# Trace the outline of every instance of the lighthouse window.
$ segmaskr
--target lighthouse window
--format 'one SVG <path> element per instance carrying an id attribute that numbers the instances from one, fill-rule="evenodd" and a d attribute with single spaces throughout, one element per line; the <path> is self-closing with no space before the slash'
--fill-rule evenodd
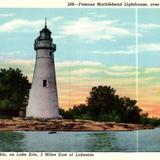
<path id="1" fill-rule="evenodd" d="M 43 80 L 43 87 L 47 87 L 47 80 Z"/>
<path id="2" fill-rule="evenodd" d="M 49 56 L 52 56 L 52 52 L 49 52 Z"/>

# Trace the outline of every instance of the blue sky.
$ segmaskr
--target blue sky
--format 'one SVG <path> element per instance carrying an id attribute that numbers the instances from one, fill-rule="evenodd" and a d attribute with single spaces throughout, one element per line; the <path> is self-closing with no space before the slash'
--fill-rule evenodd
<path id="1" fill-rule="evenodd" d="M 113 51 L 124 50 L 126 46 L 134 45 L 135 42 L 134 37 L 134 26 L 135 14 L 134 9 L 121 9 L 119 10 L 107 9 L 70 9 L 20 9 L 1 9 L 1 13 L 4 14 L 13 13 L 13 16 L 5 17 L 1 17 L 0 23 L 3 24 L 7 23 L 11 20 L 13 23 L 22 23 L 18 28 L 18 25 L 13 29 L 11 29 L 6 32 L 0 32 L 0 34 L 3 38 L 5 36 L 6 41 L 1 42 L 3 47 L 0 52 L 13 52 L 18 50 L 24 54 L 18 56 L 25 58 L 30 59 L 34 58 L 33 41 L 39 33 L 38 33 L 40 29 L 44 27 L 44 17 L 47 17 L 48 21 L 48 26 L 53 33 L 53 38 L 57 46 L 57 51 L 55 55 L 57 60 L 86 60 L 86 58 L 93 61 L 97 60 L 103 63 L 111 65 L 114 64 L 120 65 L 125 63 L 130 64 L 134 65 L 134 55 L 125 55 L 123 58 L 121 54 L 116 56 L 111 54 L 107 56 L 102 55 L 94 53 L 94 51 L 108 52 Z M 71 26 L 73 22 L 75 26 L 84 21 L 84 25 L 88 23 L 92 23 L 90 27 L 96 27 L 88 35 L 82 34 L 86 28 L 83 25 L 81 31 L 79 31 L 78 35 L 69 33 L 67 35 L 68 29 L 73 29 Z M 26 22 L 13 22 L 16 18 L 17 21 L 26 20 Z M 109 30 L 103 28 L 108 23 Z M 118 30 L 119 28 L 124 32 L 120 34 Z M 101 38 L 97 39 L 97 34 L 100 34 Z M 99 31 L 98 32 L 98 27 L 103 27 Z M 35 21 L 39 21 L 37 25 Z M 108 37 L 104 36 L 108 33 Z M 24 25 L 23 23 L 29 23 Z M 116 61 L 118 57 L 119 61 Z"/>
<path id="2" fill-rule="evenodd" d="M 136 97 L 136 56 L 135 52 L 136 46 L 135 42 L 136 38 L 135 36 L 136 32 L 135 26 L 136 13 L 134 8 L 126 9 L 101 9 L 95 8 L 89 9 L 85 8 L 77 9 L 54 8 L 50 9 L 4 9 L 0 9 L 0 47 L 0 67 L 6 68 L 10 66 L 20 68 L 26 76 L 27 74 L 31 82 L 33 72 L 35 53 L 33 46 L 35 38 L 39 35 L 39 31 L 44 27 L 44 18 L 47 17 L 48 21 L 48 27 L 52 32 L 53 41 L 57 46 L 57 50 L 55 53 L 55 57 L 59 96 L 60 105 L 66 108 L 71 107 L 76 104 L 85 103 L 86 96 L 88 96 L 89 90 L 96 85 L 110 85 L 118 91 L 116 92 L 122 96 L 128 96 L 135 99 Z M 153 115 L 160 112 L 158 108 L 160 105 L 159 95 L 160 97 L 160 53 L 159 55 L 160 47 L 160 9 L 138 9 L 138 31 L 139 79 L 139 105 L 146 111 Z"/>
<path id="3" fill-rule="evenodd" d="M 158 60 L 160 57 L 160 35 L 160 20 L 159 15 L 160 17 L 160 13 L 159 9 L 139 9 L 138 14 L 139 27 L 139 31 L 142 35 L 143 36 L 139 37 L 139 44 L 141 45 L 145 44 L 148 45 L 148 51 L 147 48 L 142 52 L 141 53 L 143 54 L 139 54 L 139 65 L 142 66 L 147 66 L 151 67 L 155 66 L 156 67 L 160 67 L 160 61 Z M 150 46 L 150 51 L 149 49 Z"/>

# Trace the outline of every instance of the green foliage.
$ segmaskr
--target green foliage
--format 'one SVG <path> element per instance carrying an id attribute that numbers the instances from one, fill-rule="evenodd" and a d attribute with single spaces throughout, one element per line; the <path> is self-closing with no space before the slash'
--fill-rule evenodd
<path id="1" fill-rule="evenodd" d="M 59 107 L 59 112 L 61 116 L 65 119 L 74 119 L 74 115 L 72 111 L 72 109 L 70 109 L 66 111 L 64 109 L 60 108 Z"/>
<path id="2" fill-rule="evenodd" d="M 148 113 L 143 113 L 141 114 L 140 123 L 143 124 L 150 124 L 154 126 L 160 126 L 160 118 L 154 117 L 150 118 L 148 117 Z"/>
<path id="3" fill-rule="evenodd" d="M 81 104 L 78 106 L 74 106 L 73 108 L 63 112 L 62 115 L 65 118 L 71 118 L 88 119 L 96 121 L 113 121 L 118 122 L 135 123 L 139 123 L 140 121 L 140 113 L 142 110 L 136 105 L 137 101 L 135 100 L 131 100 L 130 98 L 126 97 L 120 97 L 116 94 L 116 90 L 112 88 L 110 87 L 112 86 L 99 86 L 97 87 L 93 87 L 90 93 L 90 95 L 87 99 L 87 105 Z"/>
<path id="4" fill-rule="evenodd" d="M 26 107 L 29 93 L 29 90 L 31 85 L 28 80 L 26 76 L 23 75 L 19 69 L 14 69 L 10 68 L 8 69 L 1 69 L 0 72 L 0 115 L 16 116 L 20 115 L 19 114 L 20 109 Z"/>
<path id="5" fill-rule="evenodd" d="M 0 119 L 12 119 L 12 116 L 6 115 L 0 115 Z"/>
<path id="6" fill-rule="evenodd" d="M 116 111 L 113 110 L 108 113 L 106 113 L 100 114 L 98 121 L 100 121 L 105 122 L 103 121 L 112 122 L 121 122 L 121 119 L 119 115 Z"/>
<path id="7" fill-rule="evenodd" d="M 154 117 L 150 118 L 147 119 L 149 120 L 148 124 L 152 124 L 154 126 L 160 126 L 160 118 Z"/>
<path id="8" fill-rule="evenodd" d="M 66 111 L 63 109 L 59 109 L 60 115 L 62 115 L 63 118 L 68 119 L 90 119 L 90 118 L 88 114 L 88 107 L 85 106 L 87 105 L 81 104 L 78 106 L 74 106 L 73 108 Z"/>
<path id="9" fill-rule="evenodd" d="M 126 97 L 121 97 L 119 100 L 119 106 L 120 106 L 122 107 L 117 110 L 121 113 L 122 117 L 122 121 L 124 122 L 133 123 L 133 122 L 135 123 L 139 123 L 140 121 L 140 113 L 142 110 L 137 106 L 136 105 L 137 101 L 135 100 L 131 100 L 130 98 Z"/>
<path id="10" fill-rule="evenodd" d="M 90 93 L 90 97 L 87 98 L 87 102 L 89 109 L 90 114 L 93 120 L 99 120 L 102 116 L 101 114 L 107 113 L 111 111 L 115 106 L 114 107 L 115 97 L 115 90 L 109 86 L 110 87 L 106 86 L 99 86 L 97 87 L 93 87 Z"/>
<path id="11" fill-rule="evenodd" d="M 100 86 L 96 87 L 93 87 L 90 93 L 90 97 L 87 98 L 87 101 L 90 112 L 90 114 L 93 120 L 100 121 L 113 121 L 122 122 L 135 123 L 139 123 L 140 119 L 140 115 L 141 109 L 137 106 L 136 105 L 137 101 L 135 100 L 131 100 L 130 98 L 126 97 L 120 97 L 117 95 L 116 94 L 116 90 L 112 88 L 109 86 Z"/>
<path id="12" fill-rule="evenodd" d="M 140 123 L 143 124 L 144 124 L 144 125 L 149 123 L 149 120 L 148 113 L 143 113 L 141 114 Z"/>

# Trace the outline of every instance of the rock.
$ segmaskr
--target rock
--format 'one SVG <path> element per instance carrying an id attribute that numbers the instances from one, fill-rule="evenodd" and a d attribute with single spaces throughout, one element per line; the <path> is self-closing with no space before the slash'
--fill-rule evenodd
<path id="1" fill-rule="evenodd" d="M 152 129 L 155 128 L 151 125 L 132 124 L 121 123 L 109 122 L 96 122 L 88 120 L 76 120 L 74 121 L 69 119 L 65 120 L 49 119 L 32 119 L 34 118 L 28 119 L 29 118 L 26 119 L 14 117 L 13 119 L 1 119 L 0 122 L 0 130 L 33 130 L 31 131 L 35 130 L 42 131 L 42 130 L 47 131 L 64 131 L 68 130 L 69 131 L 94 131 L 113 130 L 128 130 L 147 129 Z"/>
<path id="2" fill-rule="evenodd" d="M 52 131 L 48 132 L 48 134 L 53 134 L 57 132 L 55 131 Z"/>

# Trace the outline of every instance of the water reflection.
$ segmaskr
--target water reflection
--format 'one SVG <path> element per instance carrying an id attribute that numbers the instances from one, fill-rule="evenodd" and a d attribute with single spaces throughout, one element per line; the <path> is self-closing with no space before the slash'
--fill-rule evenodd
<path id="1" fill-rule="evenodd" d="M 48 134 L 48 132 L 42 131 L 37 131 L 31 132 L 33 131 L 28 131 L 26 132 L 0 132 L 0 151 L 52 151 L 58 152 L 65 151 L 67 152 L 72 151 L 76 151 L 74 152 L 82 151 L 80 152 L 87 151 L 97 151 L 95 152 L 102 151 L 100 152 L 107 151 L 116 151 L 117 149 L 113 142 L 115 138 L 115 137 L 114 133 L 104 132 L 58 132 L 55 134 Z"/>
<path id="2" fill-rule="evenodd" d="M 0 151 L 16 151 L 32 151 L 65 152 L 85 152 L 83 151 L 90 152 L 108 152 L 117 151 L 115 152 L 124 151 L 122 152 L 131 151 L 160 151 L 160 128 L 157 128 L 153 130 L 130 131 L 120 132 L 122 131 L 94 132 L 58 132 L 54 134 L 49 134 L 45 131 L 35 131 L 13 132 L 0 132 Z"/>
<path id="3" fill-rule="evenodd" d="M 12 151 L 14 152 L 18 151 L 22 151 L 25 149 L 23 148 L 24 146 L 23 140 L 25 136 L 24 137 L 24 133 L 15 132 L 7 131 L 3 131 L 1 132 L 0 133 L 0 151 L 3 152 L 3 151 L 6 152 Z"/>
<path id="4" fill-rule="evenodd" d="M 89 139 L 88 143 L 88 147 L 87 150 L 90 151 L 97 151 L 95 152 L 101 151 L 99 152 L 108 151 L 116 151 L 117 149 L 117 148 L 114 144 L 113 142 L 115 138 L 115 135 L 113 133 L 107 132 L 97 132 L 95 133 L 88 133 Z"/>
<path id="5" fill-rule="evenodd" d="M 67 152 L 72 151 L 76 152 L 81 151 L 79 152 L 89 151 L 93 151 L 91 152 L 97 151 L 95 152 L 102 151 L 100 152 L 107 151 L 117 151 L 118 148 L 114 145 L 113 141 L 115 138 L 115 137 L 114 133 L 104 132 L 58 132 L 55 134 L 49 134 L 46 132 L 28 132 L 26 133 L 25 134 L 25 144 L 27 148 L 28 151 L 54 151 L 58 152 L 63 151 Z"/>

